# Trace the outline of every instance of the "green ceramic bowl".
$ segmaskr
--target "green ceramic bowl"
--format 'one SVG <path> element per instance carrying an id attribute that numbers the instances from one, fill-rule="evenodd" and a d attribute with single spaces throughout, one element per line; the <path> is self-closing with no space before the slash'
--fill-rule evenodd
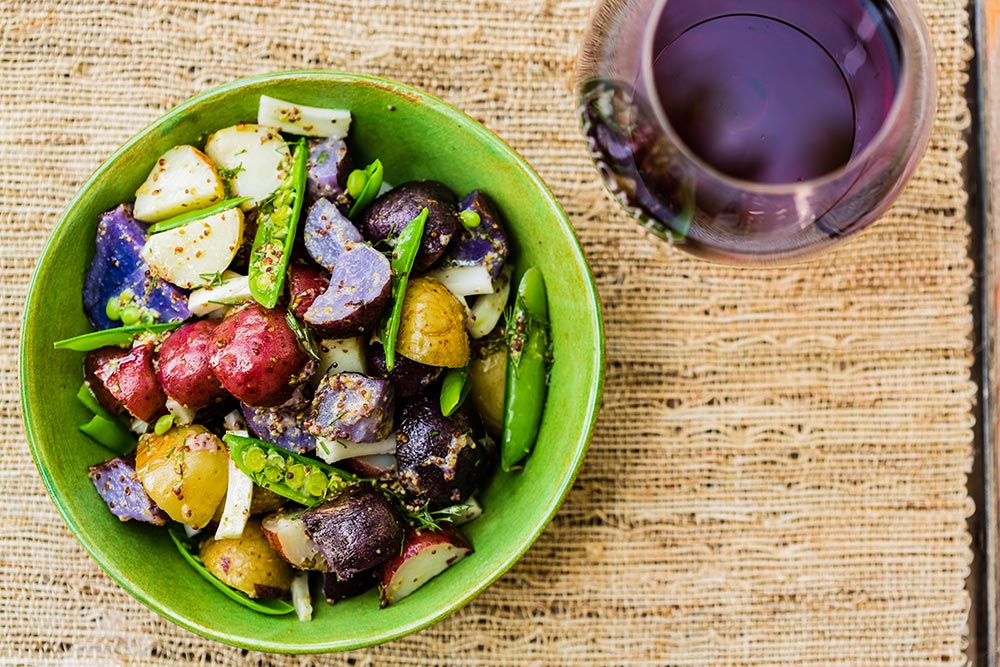
<path id="1" fill-rule="evenodd" d="M 510 147 L 472 119 L 439 100 L 404 85 L 361 75 L 323 72 L 292 72 L 260 76 L 231 83 L 185 102 L 139 133 L 97 170 L 67 208 L 44 249 L 30 288 L 21 339 L 21 391 L 28 436 L 37 467 L 60 513 L 86 550 L 124 589 L 165 618 L 206 637 L 251 649 L 297 653 L 337 651 L 377 644 L 423 628 L 465 605 L 513 565 L 545 528 L 568 491 L 585 453 L 598 409 L 603 369 L 602 331 L 595 285 L 567 217 L 540 178 Z M 109 453 L 76 430 L 89 417 L 74 397 L 82 377 L 82 354 L 53 350 L 52 342 L 88 331 L 80 297 L 99 213 L 132 198 L 158 155 L 176 144 L 195 143 L 208 132 L 241 121 L 254 121 L 259 93 L 313 105 L 349 108 L 354 115 L 349 141 L 356 164 L 380 157 L 391 184 L 422 177 L 441 180 L 460 194 L 479 187 L 494 197 L 508 220 L 517 266 L 540 266 L 547 281 L 555 356 L 548 399 L 537 447 L 523 470 L 509 475 L 499 472 L 479 495 L 486 514 L 463 529 L 477 551 L 395 606 L 380 610 L 375 592 L 332 606 L 317 598 L 312 622 L 302 623 L 292 616 L 266 617 L 231 602 L 190 569 L 175 551 L 164 529 L 134 522 L 121 523 L 109 513 L 86 475 L 88 466 L 110 458 Z"/>

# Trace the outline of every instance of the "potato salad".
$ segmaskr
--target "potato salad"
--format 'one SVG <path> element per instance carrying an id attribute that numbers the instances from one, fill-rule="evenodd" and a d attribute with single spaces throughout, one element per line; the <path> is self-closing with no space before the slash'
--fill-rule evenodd
<path id="1" fill-rule="evenodd" d="M 101 214 L 92 257 L 81 300 L 93 331 L 56 343 L 57 348 L 83 353 L 83 383 L 77 396 L 93 417 L 79 429 L 115 454 L 89 468 L 95 488 L 114 517 L 166 531 L 186 562 L 230 599 L 263 613 L 312 618 L 312 599 L 320 594 L 331 604 L 376 588 L 383 607 L 397 602 L 474 551 L 460 527 L 484 512 L 476 496 L 497 468 L 509 473 L 522 467 L 538 436 L 551 358 L 545 285 L 537 268 L 515 271 L 503 213 L 486 191 L 454 192 L 444 183 L 427 179 L 388 185 L 380 160 L 355 165 L 348 132 L 354 119 L 348 110 L 319 108 L 261 96 L 257 121 L 220 128 L 197 145 L 180 145 L 148 158 L 150 170 L 133 198 Z"/>

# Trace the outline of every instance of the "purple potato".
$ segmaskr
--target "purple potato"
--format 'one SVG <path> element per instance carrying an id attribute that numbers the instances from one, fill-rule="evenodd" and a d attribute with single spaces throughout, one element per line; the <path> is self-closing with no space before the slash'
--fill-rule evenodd
<path id="1" fill-rule="evenodd" d="M 479 215 L 480 223 L 472 229 L 462 228 L 457 239 L 451 246 L 442 260 L 443 264 L 457 267 L 476 266 L 484 266 L 494 281 L 499 276 L 509 252 L 508 243 L 500 213 L 493 201 L 483 192 L 477 190 L 468 194 L 459 205 L 459 211 L 472 211 Z"/>
<path id="2" fill-rule="evenodd" d="M 321 197 L 308 210 L 303 233 L 305 247 L 310 256 L 321 266 L 332 271 L 348 242 L 359 243 L 363 241 L 363 237 L 356 227 L 350 222 L 330 200 Z"/>
<path id="3" fill-rule="evenodd" d="M 309 155 L 307 161 L 306 201 L 310 203 L 321 198 L 329 199 L 346 210 L 350 199 L 345 190 L 347 179 L 353 168 L 353 164 L 344 140 L 336 137 L 328 137 L 309 141 Z"/>
<path id="4" fill-rule="evenodd" d="M 376 582 L 374 569 L 360 572 L 349 578 L 342 579 L 332 572 L 324 572 L 323 577 L 323 591 L 328 604 L 334 604 L 339 601 L 355 597 L 362 594 L 374 586 Z"/>
<path id="5" fill-rule="evenodd" d="M 397 509 L 390 503 L 382 493 L 367 485 L 354 485 L 338 494 L 325 503 L 302 514 L 307 534 L 326 559 L 332 571 L 342 580 L 347 580 L 380 564 L 399 552 L 405 535 L 405 524 Z"/>
<path id="6" fill-rule="evenodd" d="M 302 454 L 314 451 L 316 444 L 315 437 L 305 430 L 304 423 L 312 403 L 307 384 L 297 386 L 290 400 L 278 406 L 272 407 L 256 407 L 241 403 L 242 412 L 246 421 L 248 430 L 258 438 L 286 450 Z"/>
<path id="7" fill-rule="evenodd" d="M 437 400 L 420 397 L 403 406 L 398 423 L 396 456 L 398 477 L 410 500 L 419 505 L 427 503 L 431 510 L 454 505 L 471 494 L 485 478 L 490 469 L 490 456 L 485 446 L 476 441 L 470 421 L 461 410 L 448 417 L 442 415 Z"/>
<path id="8" fill-rule="evenodd" d="M 455 195 L 448 187 L 438 181 L 422 180 L 404 183 L 376 198 L 366 210 L 360 225 L 361 234 L 372 243 L 387 242 L 392 245 L 400 232 L 425 208 L 429 209 L 420 248 L 413 267 L 416 272 L 422 272 L 437 261 L 444 252 L 461 227 Z"/>
<path id="9" fill-rule="evenodd" d="M 304 428 L 311 434 L 331 440 L 345 440 L 357 443 L 382 441 L 392 433 L 395 404 L 395 396 L 393 386 L 388 380 L 351 372 L 337 373 L 332 369 L 321 379 L 311 406 Z"/>
<path id="10" fill-rule="evenodd" d="M 444 367 L 431 366 L 410 359 L 401 355 L 396 356 L 394 367 L 390 372 L 386 367 L 385 349 L 381 343 L 373 341 L 368 348 L 368 359 L 369 367 L 373 376 L 390 379 L 399 398 L 409 398 L 422 393 L 442 375 Z"/>
<path id="11" fill-rule="evenodd" d="M 102 214 L 98 224 L 95 245 L 95 254 L 88 271 L 83 290 L 83 301 L 85 314 L 93 327 L 100 330 L 121 326 L 120 322 L 112 320 L 105 314 L 108 300 L 117 299 L 126 289 L 132 293 L 131 303 L 150 312 L 161 322 L 182 321 L 190 317 L 185 292 L 161 279 L 152 275 L 147 264 L 139 255 L 146 239 L 144 229 L 132 216 L 132 204 L 123 204 Z"/>
<path id="12" fill-rule="evenodd" d="M 376 324 L 389 303 L 391 294 L 391 268 L 388 260 L 379 252 L 367 244 L 348 242 L 332 273 L 328 290 L 316 298 L 303 317 L 309 325 L 324 338 L 349 338 L 371 330 Z"/>
<path id="13" fill-rule="evenodd" d="M 122 521 L 135 520 L 162 526 L 170 519 L 151 499 L 138 479 L 133 461 L 122 457 L 116 457 L 96 466 L 89 467 L 89 476 L 93 482 L 98 493 L 106 503 L 112 513 Z"/>

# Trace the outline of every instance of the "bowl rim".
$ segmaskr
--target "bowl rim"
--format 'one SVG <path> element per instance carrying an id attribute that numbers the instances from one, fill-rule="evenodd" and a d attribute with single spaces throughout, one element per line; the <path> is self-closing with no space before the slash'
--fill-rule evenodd
<path id="1" fill-rule="evenodd" d="M 599 412 L 604 381 L 605 343 L 598 290 L 578 237 L 566 213 L 548 186 L 528 163 L 504 140 L 469 115 L 430 93 L 387 78 L 346 71 L 300 69 L 266 73 L 235 79 L 188 98 L 153 120 L 118 148 L 90 175 L 64 208 L 43 247 L 29 284 L 19 336 L 19 380 L 23 422 L 32 457 L 50 498 L 76 539 L 106 574 L 135 599 L 164 618 L 203 637 L 241 648 L 283 654 L 315 654 L 370 647 L 405 636 L 434 624 L 465 606 L 495 582 L 519 560 L 547 527 L 572 487 L 589 447 Z M 100 181 L 113 164 L 149 135 L 171 124 L 197 105 L 221 93 L 260 84 L 302 78 L 315 78 L 342 83 L 372 86 L 398 96 L 419 99 L 483 142 L 495 146 L 505 159 L 520 169 L 551 208 L 572 246 L 574 259 L 586 277 L 586 292 L 582 295 L 594 306 L 593 335 L 596 342 L 593 359 L 597 379 L 588 390 L 581 441 L 577 446 L 571 472 L 562 481 L 544 511 L 543 520 L 523 535 L 505 558 L 476 585 L 437 610 L 361 640 L 337 640 L 293 645 L 245 637 L 193 622 L 135 586 L 96 556 L 96 542 L 71 521 L 69 511 L 41 459 L 28 388 L 28 339 L 33 335 L 30 330 L 36 308 L 37 282 L 45 257 L 70 224 L 71 214 L 86 193 Z"/>

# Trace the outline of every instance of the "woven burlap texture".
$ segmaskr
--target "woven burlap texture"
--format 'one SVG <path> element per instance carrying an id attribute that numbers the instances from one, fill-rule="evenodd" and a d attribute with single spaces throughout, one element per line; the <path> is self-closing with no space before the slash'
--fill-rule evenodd
<path id="1" fill-rule="evenodd" d="M 593 3 L 588 0 L 321 0 L 133 2 L 129 0 L 0 1 L 0 602 L 0 662 L 6 665 L 651 665 L 964 665 L 971 544 L 965 521 L 974 509 L 966 491 L 973 437 L 969 290 L 972 285 L 962 168 L 969 114 L 963 95 L 970 52 L 966 7 L 960 0 L 922 0 L 937 52 L 940 103 L 929 151 L 909 189 L 882 222 L 829 255 L 788 268 L 735 269 L 694 261 L 644 233 L 616 207 L 600 186 L 580 135 L 572 89 L 574 57 Z M 19 410 L 17 359 L 22 307 L 35 261 L 61 210 L 90 173 L 121 143 L 174 104 L 240 76 L 292 68 L 346 69 L 386 76 L 420 87 L 460 107 L 508 140 L 541 174 L 567 209 L 595 274 L 605 316 L 607 361 L 604 405 L 588 457 L 559 515 L 525 557 L 481 597 L 448 619 L 418 634 L 368 650 L 320 657 L 250 654 L 198 637 L 165 621 L 120 590 L 79 547 L 51 504 L 30 457 Z"/>

